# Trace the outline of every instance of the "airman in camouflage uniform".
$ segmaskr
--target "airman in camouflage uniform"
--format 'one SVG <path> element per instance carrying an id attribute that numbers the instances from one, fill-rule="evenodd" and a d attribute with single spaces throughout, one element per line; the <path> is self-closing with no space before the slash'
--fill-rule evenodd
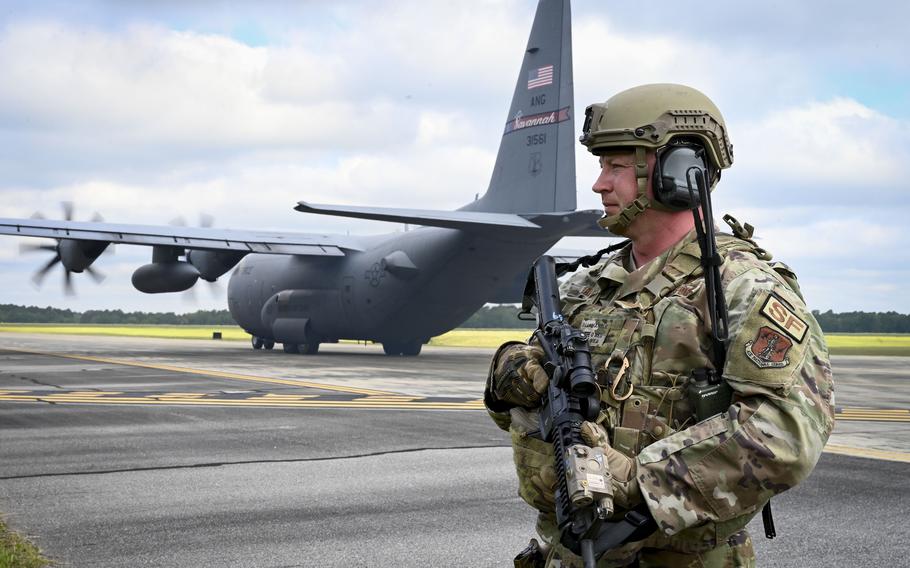
<path id="1" fill-rule="evenodd" d="M 720 111 L 702 93 L 679 85 L 648 85 L 623 92 L 603 104 L 590 107 L 582 142 L 601 159 L 602 172 L 594 186 L 606 206 L 602 226 L 631 238 L 631 243 L 604 262 L 576 274 L 562 286 L 563 312 L 572 325 L 587 333 L 601 393 L 601 413 L 596 423 L 584 423 L 581 435 L 590 446 L 603 446 L 612 473 L 617 514 L 645 503 L 659 529 L 643 541 L 629 543 L 602 556 L 597 566 L 754 566 L 754 553 L 746 525 L 772 496 L 796 485 L 812 471 L 833 427 L 834 392 L 828 355 L 822 332 L 804 302 L 794 274 L 752 241 L 752 228 L 728 219 L 733 235 L 718 234 L 717 249 L 723 260 L 721 279 L 729 316 L 729 339 L 721 373 L 733 396 L 726 411 L 698 420 L 689 393 L 694 369 L 715 369 L 719 359 L 711 333 L 701 255 L 690 210 L 669 210 L 654 199 L 651 175 L 664 147 L 686 139 L 705 148 L 712 187 L 733 158 Z M 548 567 L 581 566 L 580 559 L 560 545 L 554 510 L 555 473 L 552 447 L 533 435 L 538 428 L 537 409 L 547 382 L 539 347 L 507 342 L 494 357 L 484 399 L 495 423 L 511 433 L 521 498 L 539 510 L 538 529 Z M 652 238 L 655 232 L 663 232 L 667 246 Z M 536 565 L 530 555 L 515 565 Z"/>

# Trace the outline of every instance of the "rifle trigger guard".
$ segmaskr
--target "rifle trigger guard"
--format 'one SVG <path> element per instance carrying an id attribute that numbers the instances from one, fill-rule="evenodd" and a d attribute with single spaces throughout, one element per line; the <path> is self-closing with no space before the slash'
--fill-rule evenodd
<path id="1" fill-rule="evenodd" d="M 611 388 L 611 395 L 614 400 L 619 401 L 623 401 L 629 398 L 633 394 L 634 386 L 630 381 L 628 391 L 621 395 L 617 394 L 617 389 L 627 370 L 630 364 L 627 357 L 623 357 L 622 364 L 616 375 L 612 381 Z"/>

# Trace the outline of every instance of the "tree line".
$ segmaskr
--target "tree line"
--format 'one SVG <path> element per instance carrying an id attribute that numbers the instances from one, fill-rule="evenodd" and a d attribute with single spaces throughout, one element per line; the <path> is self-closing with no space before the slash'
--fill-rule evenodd
<path id="1" fill-rule="evenodd" d="M 825 332 L 834 333 L 840 332 L 847 333 L 910 333 L 910 315 L 897 313 L 893 311 L 885 312 L 856 312 L 835 313 L 831 310 L 820 312 L 816 310 L 812 312 Z"/>
<path id="2" fill-rule="evenodd" d="M 228 310 L 201 310 L 185 314 L 146 312 L 125 312 L 121 310 L 90 310 L 82 312 L 50 307 L 20 306 L 9 304 L 0 304 L 0 323 L 45 323 L 147 325 L 230 325 L 234 323 Z M 893 311 L 885 312 L 856 312 L 834 313 L 831 309 L 824 312 L 812 311 L 825 333 L 910 333 L 910 314 L 901 314 Z M 460 327 L 473 328 L 533 328 L 535 323 L 517 319 L 519 309 L 516 305 L 486 305 L 473 315 Z"/>
<path id="3" fill-rule="evenodd" d="M 56 323 L 79 324 L 164 325 L 231 325 L 235 323 L 227 310 L 201 310 L 185 314 L 146 312 L 125 312 L 121 310 L 88 310 L 84 312 L 78 312 L 66 309 L 30 306 L 26 307 L 9 304 L 0 304 L 0 323 Z"/>
<path id="4" fill-rule="evenodd" d="M 811 311 L 824 332 L 833 333 L 910 333 L 910 314 L 901 314 L 893 311 L 885 312 L 855 312 L 835 313 L 831 310 L 823 312 L 815 310 Z M 534 322 L 524 322 L 517 319 L 518 307 L 507 305 L 499 306 L 486 306 L 474 314 L 462 327 L 477 328 L 534 328 Z"/>
<path id="5" fill-rule="evenodd" d="M 831 310 L 823 312 L 815 310 L 811 311 L 824 332 L 833 333 L 910 333 L 910 314 L 901 314 L 893 311 L 885 312 L 855 312 L 835 313 Z M 460 327 L 479 328 L 534 328 L 534 322 L 524 322 L 517 319 L 518 307 L 509 305 L 486 306 L 477 312 Z"/>

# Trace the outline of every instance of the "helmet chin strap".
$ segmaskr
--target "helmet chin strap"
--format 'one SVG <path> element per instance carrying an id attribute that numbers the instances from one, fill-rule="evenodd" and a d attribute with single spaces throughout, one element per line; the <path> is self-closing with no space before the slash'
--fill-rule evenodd
<path id="1" fill-rule="evenodd" d="M 652 201 L 647 195 L 648 168 L 645 147 L 635 147 L 635 172 L 638 189 L 636 199 L 634 200 L 615 215 L 605 216 L 598 221 L 599 226 L 617 235 L 625 235 L 632 222 L 648 208 L 652 206 Z"/>

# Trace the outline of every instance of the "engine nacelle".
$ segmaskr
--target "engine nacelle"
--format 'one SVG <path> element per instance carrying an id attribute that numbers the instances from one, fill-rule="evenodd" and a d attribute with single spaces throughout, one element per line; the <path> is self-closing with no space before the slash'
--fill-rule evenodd
<path id="1" fill-rule="evenodd" d="M 150 294 L 159 293 L 179 292 L 191 288 L 199 278 L 199 271 L 192 265 L 183 261 L 173 261 L 169 262 L 154 262 L 140 267 L 132 274 L 132 284 L 139 291 Z"/>
<path id="2" fill-rule="evenodd" d="M 204 280 L 212 282 L 229 271 L 240 262 L 240 261 L 248 252 L 238 251 L 191 250 L 186 254 L 187 261 L 197 269 L 199 276 Z"/>
<path id="3" fill-rule="evenodd" d="M 80 273 L 90 266 L 103 252 L 110 243 L 103 241 L 94 241 L 71 239 L 60 239 L 57 249 L 62 263 L 65 268 L 71 272 Z"/>

